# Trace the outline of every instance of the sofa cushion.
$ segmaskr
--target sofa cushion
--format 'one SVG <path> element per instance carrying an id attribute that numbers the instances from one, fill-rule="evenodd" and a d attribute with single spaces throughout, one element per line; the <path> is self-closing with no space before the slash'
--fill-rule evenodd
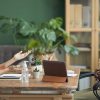
<path id="1" fill-rule="evenodd" d="M 23 46 L 9 45 L 1 45 L 0 48 L 0 63 L 2 63 L 12 58 L 14 55 L 15 54 L 24 48 L 23 47 Z"/>

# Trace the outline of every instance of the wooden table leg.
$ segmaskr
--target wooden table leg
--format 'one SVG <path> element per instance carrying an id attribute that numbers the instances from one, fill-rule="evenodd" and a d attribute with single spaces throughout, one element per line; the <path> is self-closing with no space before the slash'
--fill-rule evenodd
<path id="1" fill-rule="evenodd" d="M 71 94 L 66 94 L 62 96 L 62 100 L 74 100 L 74 96 L 71 92 Z"/>
<path id="2" fill-rule="evenodd" d="M 57 96 L 56 98 L 55 96 L 53 100 L 62 100 L 62 97 Z"/>

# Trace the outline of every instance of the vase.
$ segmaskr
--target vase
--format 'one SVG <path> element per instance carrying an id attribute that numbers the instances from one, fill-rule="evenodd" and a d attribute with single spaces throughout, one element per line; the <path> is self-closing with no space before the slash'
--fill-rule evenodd
<path id="1" fill-rule="evenodd" d="M 39 55 L 37 56 L 40 60 L 41 58 L 41 62 L 43 60 L 56 60 L 55 53 L 48 53 L 46 54 Z"/>

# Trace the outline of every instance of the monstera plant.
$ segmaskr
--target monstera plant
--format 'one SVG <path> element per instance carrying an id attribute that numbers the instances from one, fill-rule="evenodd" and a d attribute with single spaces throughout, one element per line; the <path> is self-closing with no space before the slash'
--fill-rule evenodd
<path id="1" fill-rule="evenodd" d="M 51 53 L 57 50 L 60 52 L 62 49 L 67 53 L 75 55 L 79 54 L 78 53 L 78 49 L 72 45 L 66 42 L 69 39 L 75 40 L 77 39 L 73 36 L 69 35 L 69 33 L 68 33 L 62 28 L 63 22 L 62 18 L 58 17 L 59 18 L 55 18 L 51 19 L 48 21 L 44 23 L 42 23 L 39 25 L 37 27 L 36 31 L 31 34 L 31 33 L 29 34 L 30 40 L 28 42 L 27 47 L 28 49 L 32 49 L 35 54 L 46 54 Z"/>
<path id="2" fill-rule="evenodd" d="M 1 35 L 2 33 L 6 35 L 7 34 L 14 36 L 13 37 L 14 43 L 18 45 L 22 44 L 20 42 L 19 44 L 20 40 L 24 40 L 24 43 L 23 44 L 26 44 L 29 38 L 27 36 L 28 34 L 33 33 L 34 33 L 35 29 L 34 26 L 35 26 L 33 22 L 31 21 L 32 22 L 28 21 L 24 20 L 26 19 L 18 18 L 8 17 L 4 16 L 0 16 L 0 31 Z"/>
<path id="3" fill-rule="evenodd" d="M 5 32 L 5 31 L 9 32 L 8 31 L 12 32 L 13 35 L 16 41 L 18 39 L 23 39 L 27 40 L 25 42 L 25 47 L 27 50 L 32 49 L 32 51 L 34 54 L 35 55 L 41 55 L 50 54 L 56 51 L 57 49 L 60 53 L 62 49 L 67 53 L 69 54 L 76 55 L 78 54 L 78 49 L 72 45 L 68 43 L 67 42 L 68 39 L 72 40 L 76 40 L 76 38 L 65 31 L 63 27 L 62 29 L 63 21 L 63 19 L 61 17 L 53 18 L 48 21 L 45 22 L 38 25 L 39 24 L 35 24 L 32 22 L 27 21 L 23 19 L 7 17 L 1 16 L 0 19 L 0 21 L 2 21 L 0 28 L 0 31 Z"/>

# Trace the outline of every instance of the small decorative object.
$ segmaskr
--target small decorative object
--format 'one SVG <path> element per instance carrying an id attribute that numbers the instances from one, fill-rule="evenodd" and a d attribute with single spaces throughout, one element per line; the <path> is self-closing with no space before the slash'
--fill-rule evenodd
<path id="1" fill-rule="evenodd" d="M 39 58 L 35 58 L 34 61 L 33 74 L 33 78 L 37 78 L 35 79 L 39 78 L 40 74 L 40 73 L 42 70 L 41 60 Z"/>
<path id="2" fill-rule="evenodd" d="M 38 71 L 39 70 L 41 73 L 43 71 L 42 64 L 41 65 L 41 60 L 39 58 L 35 58 L 34 63 L 35 61 L 34 66 L 34 70 L 36 67 Z"/>
<path id="3" fill-rule="evenodd" d="M 37 79 L 38 77 L 39 79 L 40 73 L 39 69 L 37 69 L 37 67 L 33 70 L 33 78 Z"/>

